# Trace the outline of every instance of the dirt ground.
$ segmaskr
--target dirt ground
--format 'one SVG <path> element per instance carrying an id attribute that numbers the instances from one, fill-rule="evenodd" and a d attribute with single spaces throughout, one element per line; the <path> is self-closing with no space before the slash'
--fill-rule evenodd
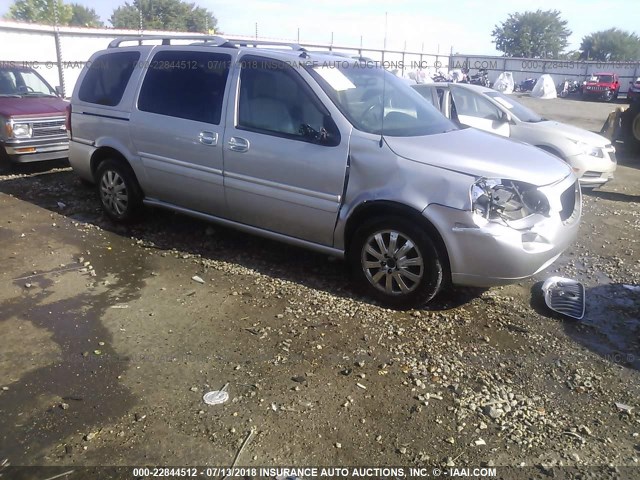
<path id="1" fill-rule="evenodd" d="M 191 465 L 230 466 L 239 451 L 238 466 L 505 466 L 530 468 L 522 478 L 559 475 L 564 467 L 604 466 L 616 478 L 639 478 L 640 409 L 640 159 L 620 153 L 616 179 L 601 189 L 584 194 L 584 213 L 579 240 L 548 270 L 527 281 L 499 289 L 452 289 L 423 310 L 403 312 L 384 309 L 354 293 L 342 262 L 163 211 L 147 210 L 143 222 L 133 227 L 118 227 L 102 216 L 95 191 L 79 181 L 68 167 L 28 166 L 0 178 L 0 237 L 4 246 L 0 261 L 0 456 L 12 465 L 81 466 Z M 581 280 L 587 289 L 587 313 L 581 322 L 550 315 L 540 302 L 540 282 L 554 273 Z M 521 98 L 545 116 L 598 131 L 612 106 L 604 103 Z M 222 405 L 204 405 L 203 393 L 225 387 L 230 399 Z"/>

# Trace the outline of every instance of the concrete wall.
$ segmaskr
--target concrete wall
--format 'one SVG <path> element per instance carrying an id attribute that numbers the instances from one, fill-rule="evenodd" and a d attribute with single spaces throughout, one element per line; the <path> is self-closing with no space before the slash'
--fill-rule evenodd
<path id="1" fill-rule="evenodd" d="M 551 74 L 556 84 L 565 79 L 583 80 L 587 75 L 600 71 L 613 71 L 620 75 L 622 85 L 621 92 L 626 92 L 630 81 L 640 75 L 640 62 L 593 62 L 550 60 L 469 55 L 447 55 L 410 51 L 387 50 L 363 47 L 300 42 L 300 45 L 310 50 L 329 50 L 367 57 L 376 62 L 381 62 L 388 70 L 396 70 L 406 76 L 419 68 L 430 71 L 453 69 L 467 66 L 472 73 L 481 68 L 487 68 L 492 83 L 503 71 L 511 71 L 516 82 L 545 73 Z M 50 26 L 0 21 L 0 62 L 26 63 L 34 68 L 53 86 L 64 85 L 65 94 L 70 96 L 83 65 L 95 51 L 106 48 L 110 41 L 118 37 L 137 37 L 142 32 L 129 30 L 76 28 L 72 27 L 60 27 L 57 32 Z M 146 35 L 181 35 L 177 32 L 142 31 Z M 61 60 L 60 68 L 57 60 L 56 35 L 58 36 Z M 237 39 L 256 40 L 251 37 L 233 37 Z M 273 43 L 286 43 L 280 39 Z"/>
<path id="2" fill-rule="evenodd" d="M 582 81 L 591 74 L 598 72 L 615 72 L 620 76 L 621 92 L 627 93 L 629 82 L 640 75 L 640 61 L 628 62 L 605 62 L 531 59 L 523 58 L 511 58 L 491 56 L 478 56 L 457 54 L 450 57 L 450 68 L 460 68 L 467 65 L 472 73 L 481 68 L 487 68 L 490 79 L 493 83 L 501 72 L 509 71 L 513 73 L 514 81 L 518 83 L 527 78 L 536 78 L 545 73 L 552 76 L 556 84 L 565 79 L 571 79 Z"/>
<path id="3" fill-rule="evenodd" d="M 94 52 L 105 49 L 111 40 L 118 37 L 137 37 L 142 33 L 146 35 L 180 35 L 180 32 L 137 31 L 127 30 L 60 27 L 56 32 L 52 26 L 0 21 L 0 62 L 10 62 L 28 65 L 35 69 L 53 86 L 64 86 L 65 95 L 70 96 L 84 64 Z M 382 64 L 390 70 L 396 69 L 401 73 L 406 74 L 410 71 L 414 71 L 420 66 L 446 68 L 449 62 L 449 56 L 419 52 L 409 52 L 315 43 L 304 43 L 299 44 L 309 50 L 328 50 L 364 56 Z M 61 62 L 57 60 L 56 37 L 58 37 Z M 256 40 L 255 38 L 234 36 L 234 39 Z M 287 43 L 279 40 L 274 43 Z"/>

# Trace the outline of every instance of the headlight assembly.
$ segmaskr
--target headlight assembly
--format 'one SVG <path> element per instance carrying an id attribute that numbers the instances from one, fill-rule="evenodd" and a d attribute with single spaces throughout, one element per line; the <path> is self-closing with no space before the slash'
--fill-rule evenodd
<path id="1" fill-rule="evenodd" d="M 594 157 L 603 158 L 604 156 L 602 149 L 598 147 L 595 147 L 586 143 L 578 141 L 574 141 L 582 154 L 589 155 Z"/>
<path id="2" fill-rule="evenodd" d="M 32 134 L 32 129 L 30 123 L 19 123 L 9 122 L 7 125 L 7 129 L 8 137 L 18 139 L 31 138 Z"/>
<path id="3" fill-rule="evenodd" d="M 472 185 L 471 192 L 472 209 L 474 213 L 490 221 L 514 221 L 535 214 L 549 216 L 550 207 L 546 196 L 534 186 L 523 182 L 508 180 L 482 178 Z"/>

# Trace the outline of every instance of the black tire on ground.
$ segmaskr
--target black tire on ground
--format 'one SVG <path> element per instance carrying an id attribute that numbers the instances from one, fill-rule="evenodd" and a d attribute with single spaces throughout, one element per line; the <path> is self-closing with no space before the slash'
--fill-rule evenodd
<path id="1" fill-rule="evenodd" d="M 610 90 L 606 90 L 604 94 L 603 93 L 602 98 L 605 102 L 609 102 L 613 100 L 614 98 L 614 93 Z"/>
<path id="2" fill-rule="evenodd" d="M 4 148 L 4 147 L 0 146 L 0 174 L 6 174 L 11 172 L 13 168 L 13 165 L 9 158 L 9 157 Z"/>
<path id="3" fill-rule="evenodd" d="M 350 245 L 348 258 L 353 276 L 368 294 L 389 307 L 401 309 L 416 308 L 431 301 L 441 289 L 445 275 L 443 271 L 443 262 L 437 249 L 427 231 L 414 221 L 408 219 L 393 217 L 381 217 L 365 223 L 356 231 Z"/>
<path id="4" fill-rule="evenodd" d="M 640 102 L 635 102 L 630 105 L 628 109 L 623 112 L 621 116 L 621 136 L 626 149 L 633 152 L 640 152 Z"/>
<path id="5" fill-rule="evenodd" d="M 137 217 L 142 207 L 142 202 L 143 194 L 133 171 L 125 161 L 116 159 L 106 159 L 99 164 L 96 173 L 96 180 L 97 190 L 103 210 L 108 217 L 117 222 L 124 223 L 129 223 L 137 219 Z"/>

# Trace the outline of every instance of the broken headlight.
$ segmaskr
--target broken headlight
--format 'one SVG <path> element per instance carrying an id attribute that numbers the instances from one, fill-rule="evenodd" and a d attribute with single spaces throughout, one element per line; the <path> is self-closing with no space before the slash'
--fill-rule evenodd
<path id="1" fill-rule="evenodd" d="M 523 182 L 508 180 L 482 178 L 472 185 L 471 190 L 472 211 L 489 221 L 493 220 L 514 221 L 535 214 L 548 216 L 550 208 L 546 196 L 534 186 Z"/>

